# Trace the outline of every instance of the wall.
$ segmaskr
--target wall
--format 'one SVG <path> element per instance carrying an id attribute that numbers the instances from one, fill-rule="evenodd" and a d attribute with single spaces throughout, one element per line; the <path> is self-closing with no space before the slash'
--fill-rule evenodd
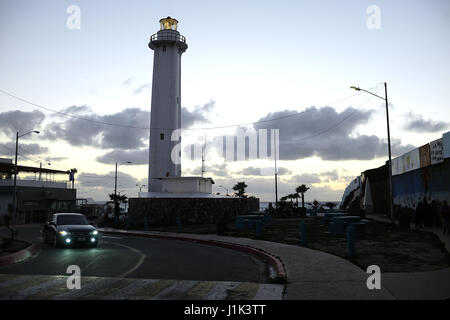
<path id="1" fill-rule="evenodd" d="M 196 224 L 215 223 L 224 217 L 229 222 L 233 221 L 236 215 L 241 214 L 245 214 L 250 212 L 259 211 L 259 198 L 233 198 L 228 198 L 129 198 L 129 209 L 128 213 L 131 225 L 141 227 L 144 223 L 144 217 L 148 217 L 150 225 L 175 225 L 177 217 L 181 217 L 182 224 Z"/>

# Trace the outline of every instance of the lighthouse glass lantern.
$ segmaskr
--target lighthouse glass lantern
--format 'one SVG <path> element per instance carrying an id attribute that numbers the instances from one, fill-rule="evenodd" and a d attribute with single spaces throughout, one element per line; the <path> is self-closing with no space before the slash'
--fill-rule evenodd
<path id="1" fill-rule="evenodd" d="M 176 19 L 172 18 L 169 15 L 169 17 L 161 19 L 160 22 L 160 30 L 177 30 L 177 26 L 178 22 Z"/>

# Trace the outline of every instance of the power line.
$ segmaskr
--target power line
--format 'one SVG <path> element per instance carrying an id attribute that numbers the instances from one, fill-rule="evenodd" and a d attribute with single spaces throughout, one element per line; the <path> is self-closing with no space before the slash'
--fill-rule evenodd
<path id="1" fill-rule="evenodd" d="M 68 117 L 104 125 L 124 127 L 133 129 L 150 130 L 150 129 L 157 130 L 173 130 L 173 128 L 156 128 L 144 127 L 132 126 L 123 124 L 111 123 L 77 116 L 67 113 L 55 110 L 27 100 L 10 93 L 4 90 L 0 89 L 0 92 L 11 97 L 26 103 L 48 111 Z M 198 130 L 210 130 L 223 129 L 235 127 L 241 127 L 263 123 L 274 121 L 281 120 L 305 114 L 312 111 L 314 111 L 317 109 L 309 109 L 297 113 L 275 118 L 246 123 L 228 125 L 211 127 L 197 128 L 188 128 L 182 130 L 189 130 L 193 131 Z M 358 91 L 358 93 L 351 95 L 325 105 L 329 106 L 350 99 L 362 93 Z"/>

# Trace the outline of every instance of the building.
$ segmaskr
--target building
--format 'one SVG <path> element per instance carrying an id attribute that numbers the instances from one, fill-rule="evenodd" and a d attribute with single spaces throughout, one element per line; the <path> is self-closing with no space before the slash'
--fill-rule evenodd
<path id="1" fill-rule="evenodd" d="M 16 181 L 17 203 L 17 210 L 16 223 L 33 223 L 44 222 L 52 213 L 59 212 L 75 211 L 76 189 L 68 189 L 69 171 L 54 170 L 52 169 L 17 165 L 18 177 Z M 14 169 L 14 165 L 11 159 L 0 159 L 0 216 L 13 213 Z M 20 179 L 20 173 L 29 174 L 35 174 L 34 178 L 29 176 Z M 61 180 L 54 179 L 58 176 Z"/>
<path id="2" fill-rule="evenodd" d="M 170 17 L 160 19 L 160 30 L 150 37 L 149 47 L 154 51 L 149 153 L 148 192 L 139 192 L 139 198 L 129 198 L 129 224 L 142 226 L 144 222 L 160 224 L 174 224 L 177 217 L 184 223 L 214 223 L 232 220 L 236 214 L 259 210 L 259 199 L 242 199 L 211 194 L 214 182 L 211 178 L 199 177 L 181 177 L 181 155 L 180 151 L 181 133 L 181 56 L 187 49 L 186 39 L 177 31 L 178 21 Z"/>
<path id="3" fill-rule="evenodd" d="M 178 21 L 170 17 L 160 19 L 160 30 L 150 38 L 149 46 L 154 52 L 153 71 L 151 113 L 150 134 L 148 188 L 149 192 L 162 192 L 162 180 L 159 178 L 170 177 L 181 177 L 181 163 L 176 163 L 172 158 L 172 151 L 179 142 L 182 137 L 172 138 L 172 134 L 181 128 L 181 56 L 187 49 L 186 39 L 177 30 Z"/>
<path id="4" fill-rule="evenodd" d="M 450 132 L 446 132 L 440 138 L 392 159 L 392 181 L 394 206 L 397 213 L 402 207 L 414 211 L 419 201 L 426 197 L 429 202 L 433 201 L 440 207 L 444 201 L 450 202 Z M 353 201 L 358 201 L 360 208 L 370 212 L 377 213 L 388 214 L 389 188 L 388 163 L 382 166 L 362 172 L 360 177 L 360 183 L 356 183 L 352 182 L 347 188 L 342 200 L 343 207 L 348 208 Z M 362 196 L 358 197 L 361 189 Z"/>

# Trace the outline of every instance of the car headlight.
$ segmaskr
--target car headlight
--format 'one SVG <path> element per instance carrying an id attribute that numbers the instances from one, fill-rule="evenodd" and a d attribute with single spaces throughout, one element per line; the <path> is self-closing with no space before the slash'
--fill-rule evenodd
<path id="1" fill-rule="evenodd" d="M 71 232 L 64 231 L 60 231 L 59 233 L 64 236 L 71 234 L 69 233 Z"/>
<path id="2" fill-rule="evenodd" d="M 97 232 L 99 231 L 95 230 L 91 232 L 92 235 L 96 235 L 99 233 Z"/>

